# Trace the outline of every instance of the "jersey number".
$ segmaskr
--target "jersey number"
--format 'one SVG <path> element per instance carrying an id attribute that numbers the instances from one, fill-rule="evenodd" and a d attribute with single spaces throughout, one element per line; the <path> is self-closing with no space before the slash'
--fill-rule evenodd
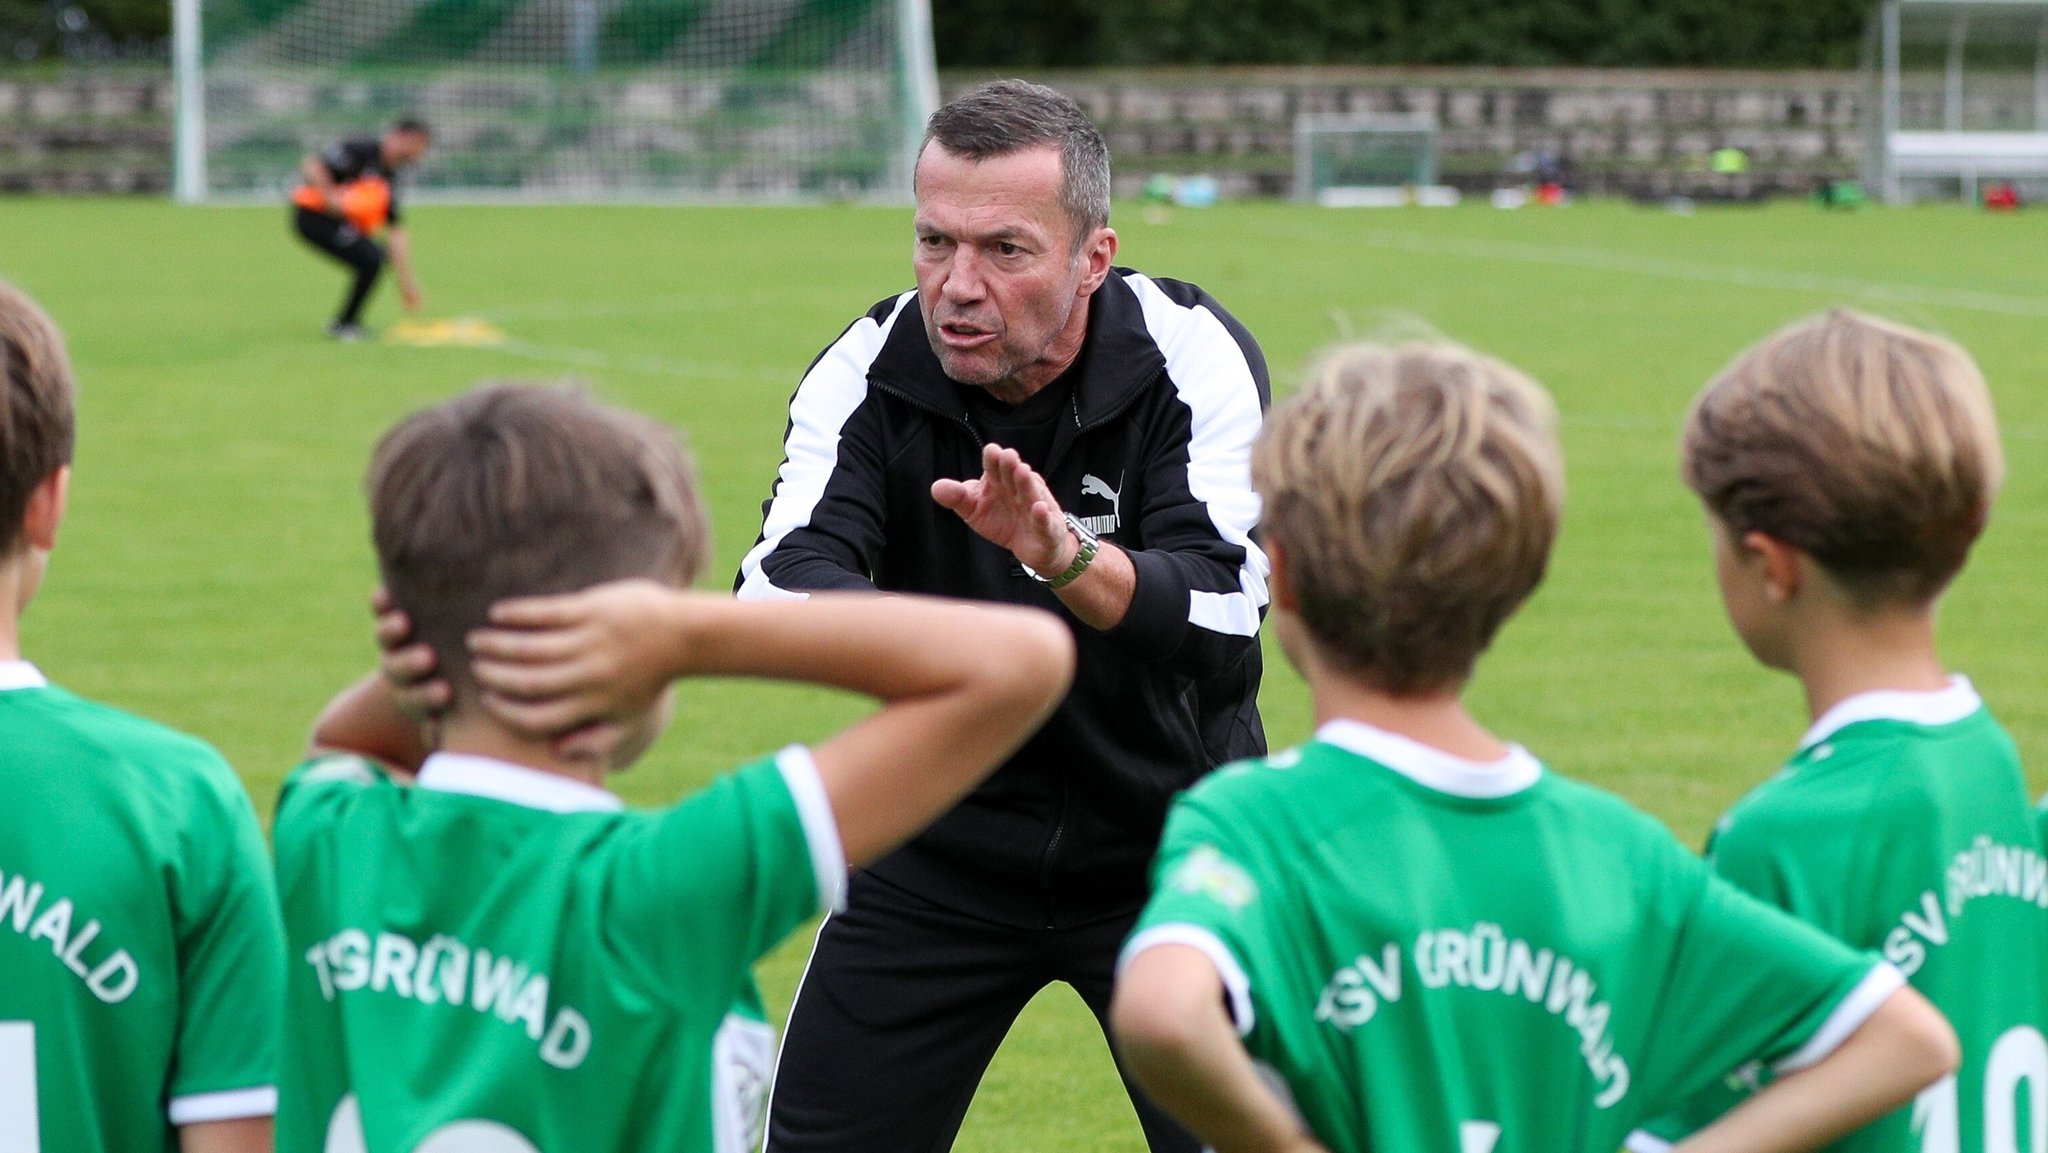
<path id="1" fill-rule="evenodd" d="M 460 1120 L 440 1126 L 414 1147 L 413 1153 L 538 1153 L 534 1146 L 516 1131 L 495 1122 L 478 1120 Z M 366 1147 L 358 1100 L 353 1093 L 342 1098 L 331 1118 L 322 1153 L 363 1153 Z"/>
<path id="2" fill-rule="evenodd" d="M 22 1153 L 40 1153 L 39 1103 L 34 1023 L 25 1021 L 0 1022 L 0 1149 Z"/>
<path id="3" fill-rule="evenodd" d="M 1460 1153 L 1493 1153 L 1501 1132 L 1500 1125 L 1490 1121 L 1465 1121 L 1460 1124 Z"/>
<path id="4" fill-rule="evenodd" d="M 1991 1049 L 1984 1071 L 1983 1153 L 2048 1153 L 2048 1039 L 2031 1026 L 2015 1026 L 1999 1036 Z M 1914 1101 L 1911 1124 L 1920 1141 L 1920 1153 L 1960 1153 L 1960 1104 L 1956 1078 L 1951 1075 L 1922 1091 Z M 2024 1082 L 2027 1098 L 2026 1133 L 2020 1133 L 2016 1099 Z"/>

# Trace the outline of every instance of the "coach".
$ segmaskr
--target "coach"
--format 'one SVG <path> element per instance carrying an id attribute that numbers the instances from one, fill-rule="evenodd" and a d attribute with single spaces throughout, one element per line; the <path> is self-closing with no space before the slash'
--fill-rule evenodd
<path id="1" fill-rule="evenodd" d="M 1043 86 L 1007 80 L 976 87 L 933 115 L 916 169 L 915 290 L 887 299 L 853 322 L 808 369 L 791 403 L 785 460 L 737 585 L 743 599 L 833 589 L 905 591 L 1047 607 L 1070 621 L 1080 648 L 1075 689 L 1047 725 L 988 782 L 924 834 L 853 879 L 845 908 L 826 920 L 798 994 L 772 1091 L 769 1153 L 924 1153 L 949 1147 L 987 1063 L 1025 1003 L 1052 980 L 1070 983 L 1100 1019 L 1108 1007 L 1115 954 L 1146 894 L 1146 873 L 1170 798 L 1219 763 L 1265 751 L 1256 698 L 1267 561 L 1250 537 L 1258 512 L 1247 461 L 1270 391 L 1263 356 L 1248 332 L 1198 287 L 1113 267 L 1119 238 L 1109 226 L 1109 156 L 1102 136 L 1071 100 Z M 1197 1144 L 1145 1101 L 1135 1102 L 1153 1150 L 1193 1150 Z"/>

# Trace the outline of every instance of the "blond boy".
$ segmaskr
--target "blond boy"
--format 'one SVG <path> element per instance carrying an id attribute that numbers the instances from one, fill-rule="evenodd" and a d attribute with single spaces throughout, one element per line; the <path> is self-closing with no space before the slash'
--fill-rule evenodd
<path id="1" fill-rule="evenodd" d="M 1633 1125 L 1743 1060 L 1802 1071 L 1697 1137 L 1696 1149 L 1805 1149 L 1896 1105 L 1952 1067 L 1952 1035 L 1890 965 L 1865 957 L 1722 883 L 1654 821 L 1605 793 L 1562 779 L 1476 723 L 1459 698 L 1479 654 L 1542 577 L 1559 519 L 1563 478 L 1548 395 L 1511 367 L 1458 348 L 1348 349 L 1329 360 L 1271 419 L 1255 451 L 1280 642 L 1309 682 L 1319 728 L 1307 745 L 1217 774 L 1177 803 L 1161 849 L 1154 896 L 1127 948 L 1112 1020 L 1128 1063 L 1148 1090 L 1221 1153 L 1258 1150 L 1579 1152 L 1616 1148 Z"/>
<path id="2" fill-rule="evenodd" d="M 0 282 L 0 656 L 0 1034 L 0 1149 L 15 1153 L 152 1153 L 258 1153 L 269 1150 L 275 1109 L 282 960 L 275 894 L 254 809 L 240 782 L 216 751 L 198 741 L 54 687 L 21 653 L 19 622 L 41 584 L 65 511 L 74 439 L 74 381 L 60 332 L 30 298 Z"/>
<path id="3" fill-rule="evenodd" d="M 1790 326 L 1743 354 L 1697 398 L 1683 434 L 1683 478 L 1706 507 L 1721 592 L 1735 630 L 1759 661 L 1799 678 L 1812 724 L 1783 770 L 1742 799 L 1718 825 L 1707 854 L 1718 875 L 1858 948 L 1879 951 L 1951 1019 L 1962 1044 L 1962 1068 L 1904 1108 L 1836 1144 L 1838 1150 L 2008 1150 L 2016 1137 L 2048 1133 L 2048 893 L 2015 747 L 1965 678 L 1948 674 L 1934 646 L 1934 609 L 1984 526 L 2004 469 L 1988 389 L 1968 354 L 1948 340 L 1840 309 Z M 1649 1151 L 1721 1114 L 1757 1079 L 1746 1069 L 1630 1143 Z M 2015 1109 L 2018 1096 L 2031 1096 L 2031 1122 Z"/>
<path id="4" fill-rule="evenodd" d="M 625 1153 L 749 1153 L 758 1146 L 774 1046 L 750 972 L 751 963 L 841 896 L 847 865 L 874 860 L 942 812 L 1021 742 L 1058 700 L 1071 674 L 1071 637 L 1050 615 L 899 597 L 749 604 L 682 591 L 705 559 L 707 526 L 689 462 L 672 436 L 645 420 L 562 390 L 489 386 L 411 416 L 379 444 L 369 478 L 374 535 L 388 594 L 435 653 L 456 694 L 430 755 L 378 677 L 341 694 L 317 724 L 315 745 L 352 754 L 315 756 L 287 782 L 274 831 L 292 966 L 288 1001 L 291 1050 L 279 1119 L 280 1149 L 327 1153 Z M 758 676 L 827 684 L 881 698 L 880 710 L 825 741 L 766 754 L 669 809 L 626 812 L 604 781 L 638 757 L 666 724 L 669 682 L 692 675 Z M 544 736 L 595 725 L 611 738 L 566 750 Z"/>

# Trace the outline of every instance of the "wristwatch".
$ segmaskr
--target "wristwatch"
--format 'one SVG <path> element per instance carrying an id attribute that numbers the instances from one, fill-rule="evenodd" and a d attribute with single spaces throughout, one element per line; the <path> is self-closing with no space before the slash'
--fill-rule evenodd
<path id="1" fill-rule="evenodd" d="M 1079 544 L 1078 551 L 1070 564 L 1060 572 L 1050 577 L 1041 576 L 1028 565 L 1022 567 L 1030 577 L 1056 591 L 1072 583 L 1085 572 L 1100 550 L 1100 537 L 1069 512 L 1065 517 L 1066 524 L 1075 536 Z"/>

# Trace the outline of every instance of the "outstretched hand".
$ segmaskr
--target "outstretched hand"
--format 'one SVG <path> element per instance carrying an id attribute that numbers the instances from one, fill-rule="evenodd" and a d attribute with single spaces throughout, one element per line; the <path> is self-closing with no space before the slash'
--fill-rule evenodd
<path id="1" fill-rule="evenodd" d="M 960 516 L 977 534 L 1011 552 L 1024 565 L 1043 576 L 1054 575 L 1070 565 L 1080 546 L 1066 523 L 1063 512 L 1044 481 L 1015 451 L 992 443 L 983 447 L 981 478 L 964 481 L 940 479 L 931 488 L 933 500 Z"/>
<path id="2" fill-rule="evenodd" d="M 647 579 L 613 582 L 569 594 L 506 600 L 491 606 L 488 626 L 469 634 L 468 643 L 482 706 L 502 723 L 532 737 L 555 740 L 565 753 L 616 738 L 619 723 L 650 707 L 681 670 L 678 662 L 676 616 L 682 597 L 674 590 Z"/>

